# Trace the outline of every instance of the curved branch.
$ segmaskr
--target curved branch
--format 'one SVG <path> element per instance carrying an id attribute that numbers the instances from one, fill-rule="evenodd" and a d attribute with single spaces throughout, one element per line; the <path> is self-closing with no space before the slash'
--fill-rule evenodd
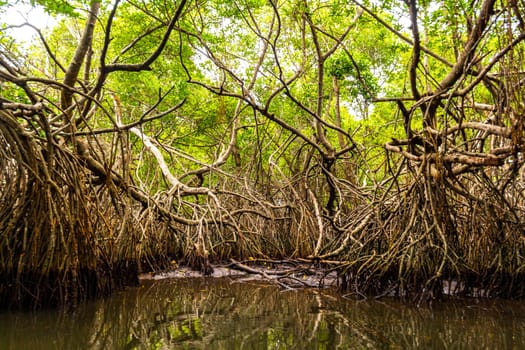
<path id="1" fill-rule="evenodd" d="M 509 128 L 496 125 L 483 123 L 479 122 L 463 122 L 463 123 L 450 127 L 440 132 L 431 128 L 427 128 L 428 131 L 436 136 L 445 137 L 456 132 L 460 130 L 469 129 L 474 129 L 486 132 L 490 134 L 495 135 L 502 136 L 506 138 L 511 138 L 511 131 Z"/>
<path id="2" fill-rule="evenodd" d="M 471 32 L 468 40 L 456 63 L 454 65 L 446 77 L 439 84 L 441 92 L 445 91 L 451 88 L 456 82 L 465 72 L 467 67 L 472 62 L 470 62 L 475 55 L 474 52 L 489 22 L 490 18 L 494 12 L 494 8 L 495 0 L 485 0 L 482 5 L 480 13 L 474 27 Z"/>
<path id="3" fill-rule="evenodd" d="M 414 45 L 414 42 L 409 38 L 405 36 L 394 28 L 365 6 L 357 1 L 356 0 L 352 0 L 355 4 L 361 8 L 372 17 L 387 29 L 402 40 L 411 45 Z M 454 65 L 444 58 L 438 55 L 424 46 L 421 46 L 421 50 L 430 56 L 434 58 L 447 66 L 451 67 Z"/>
<path id="4" fill-rule="evenodd" d="M 177 8 L 175 13 L 168 26 L 161 41 L 155 50 L 147 59 L 140 63 L 136 64 L 123 64 L 115 63 L 107 65 L 102 67 L 102 71 L 104 74 L 108 74 L 114 71 L 122 71 L 135 72 L 147 70 L 151 70 L 151 64 L 157 60 L 157 59 L 163 51 L 174 28 L 176 23 L 180 17 L 185 6 L 187 1 L 185 0 L 181 0 Z"/>
<path id="5" fill-rule="evenodd" d="M 59 67 L 62 72 L 66 72 L 66 70 L 63 65 L 59 62 L 55 55 L 52 51 L 42 33 L 40 29 L 33 25 L 27 22 L 23 24 L 29 27 L 36 31 L 47 53 L 53 62 Z"/>

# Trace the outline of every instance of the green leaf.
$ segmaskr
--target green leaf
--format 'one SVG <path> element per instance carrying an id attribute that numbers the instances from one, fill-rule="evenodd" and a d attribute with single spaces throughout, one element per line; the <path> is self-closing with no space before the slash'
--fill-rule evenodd
<path id="1" fill-rule="evenodd" d="M 39 5 L 43 7 L 46 12 L 52 15 L 64 15 L 74 17 L 78 17 L 79 15 L 75 10 L 79 5 L 90 3 L 86 0 L 74 3 L 70 1 L 60 0 L 30 0 L 30 4 L 33 6 Z"/>

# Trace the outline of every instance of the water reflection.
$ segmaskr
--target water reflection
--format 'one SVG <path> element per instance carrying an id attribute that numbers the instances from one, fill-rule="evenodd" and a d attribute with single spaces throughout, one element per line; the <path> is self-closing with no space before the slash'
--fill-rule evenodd
<path id="1" fill-rule="evenodd" d="M 86 304 L 71 314 L 48 311 L 33 313 L 0 313 L 0 349 L 313 349 L 525 349 L 525 302 L 480 302 L 475 300 L 441 303 L 429 308 L 413 307 L 394 300 L 382 301 L 349 301 L 327 290 L 280 291 L 277 287 L 253 282 L 241 283 L 230 280 L 189 279 L 185 280 L 145 281 L 142 287 L 119 293 L 107 299 Z"/>

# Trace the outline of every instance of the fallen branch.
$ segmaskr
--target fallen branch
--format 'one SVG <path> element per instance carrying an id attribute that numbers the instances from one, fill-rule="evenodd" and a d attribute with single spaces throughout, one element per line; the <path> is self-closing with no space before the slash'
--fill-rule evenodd
<path id="1" fill-rule="evenodd" d="M 281 282 L 277 279 L 274 277 L 272 277 L 262 270 L 258 270 L 245 265 L 233 259 L 230 259 L 231 263 L 228 267 L 252 274 L 260 275 L 261 276 L 267 280 L 277 283 L 280 286 L 286 289 L 293 289 L 293 288 Z"/>

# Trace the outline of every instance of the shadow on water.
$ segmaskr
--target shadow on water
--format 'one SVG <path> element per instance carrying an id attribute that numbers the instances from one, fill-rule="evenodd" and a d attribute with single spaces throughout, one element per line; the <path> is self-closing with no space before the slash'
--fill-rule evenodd
<path id="1" fill-rule="evenodd" d="M 210 279 L 199 278 L 156 281 L 144 281 L 141 287 L 118 293 L 106 299 L 85 304 L 73 313 L 62 313 L 55 311 L 42 311 L 34 313 L 0 313 L 0 349 L 365 349 L 525 349 L 525 302 L 468 300 L 435 304 L 432 308 L 410 306 L 395 300 L 369 301 L 347 300 L 328 290 L 311 290 L 281 291 L 275 286 L 252 282 L 238 282 L 227 279 Z"/>

